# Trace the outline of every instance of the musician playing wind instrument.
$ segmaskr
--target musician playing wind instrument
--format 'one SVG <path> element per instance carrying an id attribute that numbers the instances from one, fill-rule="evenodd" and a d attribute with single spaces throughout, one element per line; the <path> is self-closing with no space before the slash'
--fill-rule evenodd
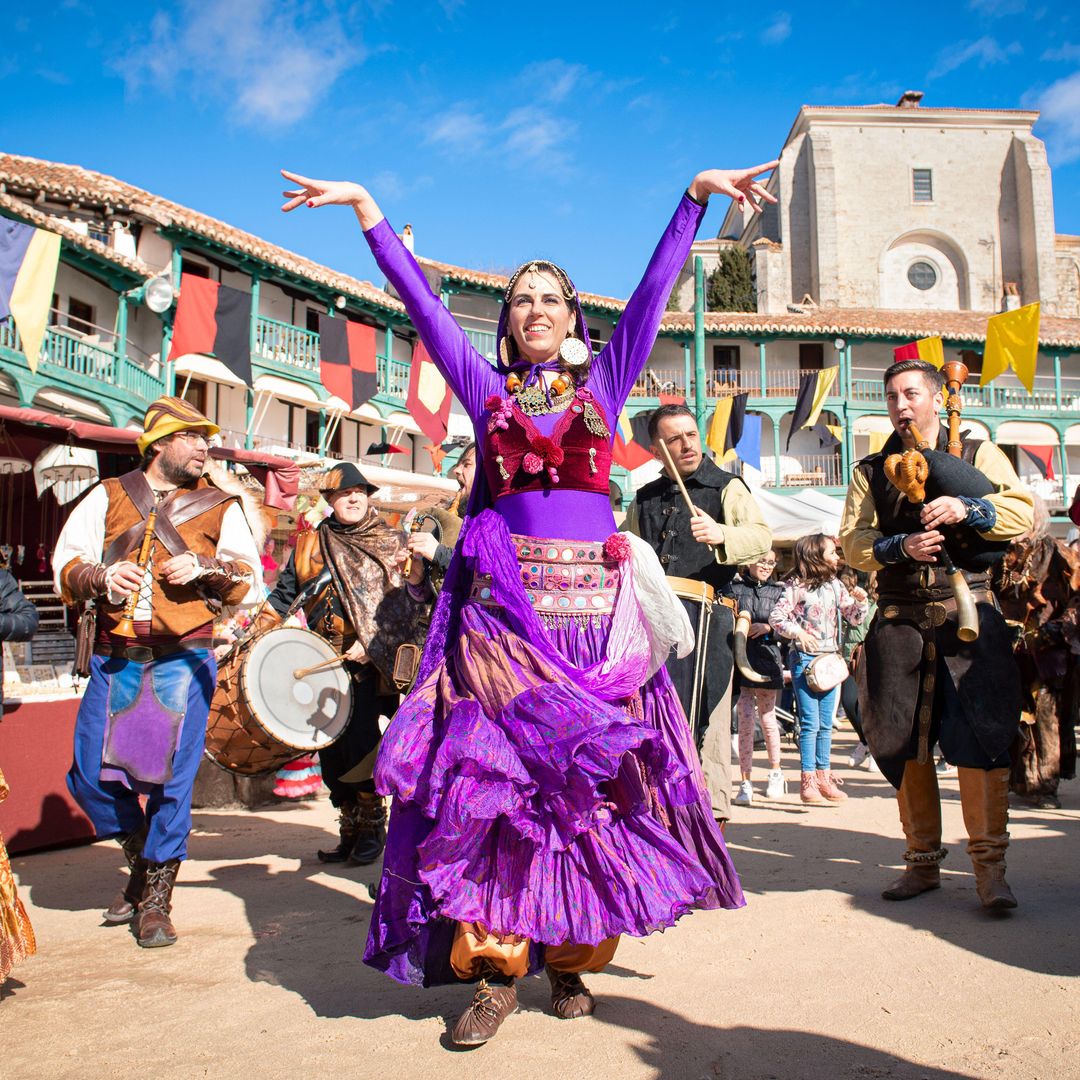
<path id="1" fill-rule="evenodd" d="M 149 405 L 137 445 L 143 457 L 141 467 L 119 478 L 105 479 L 74 509 L 59 538 L 53 559 L 56 589 L 67 603 L 90 602 L 96 607 L 96 633 L 89 639 L 88 682 L 78 714 L 68 786 L 100 837 L 118 837 L 131 872 L 126 887 L 102 916 L 108 924 L 131 923 L 140 947 L 171 946 L 178 938 L 170 918 L 172 893 L 181 859 L 186 858 L 194 780 L 203 753 L 206 724 L 217 671 L 212 649 L 213 621 L 223 605 L 253 604 L 260 591 L 261 573 L 258 549 L 239 500 L 204 477 L 209 438 L 220 429 L 183 399 L 164 397 Z"/>
<path id="2" fill-rule="evenodd" d="M 339 817 L 339 844 L 334 848 L 317 852 L 320 861 L 369 865 L 382 855 L 386 833 L 385 803 L 376 792 L 372 776 L 380 737 L 379 715 L 393 716 L 399 701 L 399 689 L 392 680 L 397 647 L 419 637 L 417 598 L 408 596 L 400 570 L 405 543 L 403 534 L 389 525 L 369 503 L 375 488 L 352 462 L 345 462 L 328 471 L 319 488 L 333 512 L 316 529 L 298 535 L 296 547 L 255 624 L 259 630 L 278 624 L 304 588 L 312 587 L 307 600 L 302 602 L 309 628 L 327 639 L 342 657 L 352 680 L 352 712 L 346 729 L 337 741 L 319 750 L 321 773 Z M 424 578 L 423 560 L 417 559 L 409 577 L 417 586 Z M 318 583 L 325 570 L 329 572 L 324 582 Z"/>
<path id="3" fill-rule="evenodd" d="M 885 397 L 894 432 L 881 451 L 858 462 L 853 474 L 840 527 L 846 561 L 857 569 L 877 571 L 878 611 L 867 636 L 859 672 L 861 716 L 869 749 L 886 777 L 897 788 L 900 816 L 907 842 L 905 872 L 882 893 L 887 900 L 904 900 L 940 886 L 939 865 L 946 853 L 941 844 L 941 809 L 932 747 L 938 741 L 947 761 L 957 766 L 962 808 L 980 901 L 986 908 L 1003 909 L 1017 906 L 1005 878 L 1010 743 L 1016 735 L 1021 709 L 1020 684 L 1006 625 L 988 589 L 989 570 L 1000 561 L 1009 542 L 1032 528 L 1032 499 L 1003 453 L 993 443 L 961 437 L 959 430 L 959 386 L 968 372 L 958 362 L 959 380 L 950 383 L 950 432 L 939 423 L 946 376 L 925 361 L 903 360 L 884 372 Z M 925 492 L 902 493 L 895 481 L 904 479 L 903 450 L 912 453 L 922 439 L 928 450 Z M 961 571 L 963 580 L 950 584 L 949 562 Z"/>

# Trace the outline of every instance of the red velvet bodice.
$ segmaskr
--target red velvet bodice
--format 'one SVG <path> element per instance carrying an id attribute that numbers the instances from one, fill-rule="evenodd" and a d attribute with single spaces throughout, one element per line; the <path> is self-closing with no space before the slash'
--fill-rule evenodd
<path id="1" fill-rule="evenodd" d="M 509 494 L 552 489 L 575 490 L 608 495 L 611 460 L 611 436 L 610 425 L 602 408 L 587 388 L 579 388 L 566 411 L 557 422 L 550 436 L 542 435 L 528 416 L 522 412 L 513 398 L 502 399 L 494 395 L 487 400 L 488 419 L 483 460 L 487 481 L 494 500 Z"/>

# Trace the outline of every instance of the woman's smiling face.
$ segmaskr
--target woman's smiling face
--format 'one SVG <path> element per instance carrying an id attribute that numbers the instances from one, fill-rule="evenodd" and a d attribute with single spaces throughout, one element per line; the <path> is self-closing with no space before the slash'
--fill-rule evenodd
<path id="1" fill-rule="evenodd" d="M 521 357 L 534 363 L 549 361 L 557 356 L 560 345 L 574 329 L 575 317 L 563 296 L 561 287 L 553 274 L 536 269 L 521 275 L 509 302 L 508 326 Z"/>

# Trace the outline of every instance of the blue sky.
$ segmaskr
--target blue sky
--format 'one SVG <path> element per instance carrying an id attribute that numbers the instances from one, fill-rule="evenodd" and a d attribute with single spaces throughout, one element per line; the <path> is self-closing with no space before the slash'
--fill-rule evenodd
<path id="1" fill-rule="evenodd" d="M 4 17 L 6 47 L 0 60 L 0 148 L 101 170 L 208 213 L 347 272 L 377 279 L 376 269 L 346 211 L 281 213 L 276 169 L 282 165 L 315 175 L 358 179 L 367 184 L 396 228 L 413 223 L 419 252 L 449 262 L 499 271 L 535 255 L 555 258 L 584 289 L 623 297 L 631 291 L 682 188 L 701 168 L 751 165 L 777 154 L 801 104 L 892 103 L 904 88 L 925 90 L 924 105 L 1043 109 L 1036 133 L 1047 142 L 1053 166 L 1057 232 L 1080 233 L 1080 4 L 1018 0 L 964 0 L 926 5 L 833 3 L 827 6 L 621 3 L 476 3 L 469 0 L 379 0 L 350 4 L 257 0 L 139 5 L 72 1 L 21 5 Z M 707 217 L 702 235 L 714 234 L 723 216 L 718 206 Z"/>

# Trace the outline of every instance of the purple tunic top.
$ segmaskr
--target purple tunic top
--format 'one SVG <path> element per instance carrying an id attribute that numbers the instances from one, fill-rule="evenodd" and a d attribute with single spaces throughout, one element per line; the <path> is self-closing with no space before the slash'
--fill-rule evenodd
<path id="1" fill-rule="evenodd" d="M 432 359 L 473 422 L 478 445 L 484 446 L 486 401 L 490 395 L 505 396 L 504 378 L 473 346 L 467 336 L 430 287 L 424 273 L 385 219 L 364 234 L 379 266 L 400 297 Z M 588 385 L 614 428 L 616 420 L 651 351 L 670 292 L 688 255 L 706 208 L 684 194 L 658 244 L 642 278 L 626 306 L 608 343 L 593 360 Z M 603 494 L 560 489 L 556 486 L 546 490 L 515 493 L 498 498 L 494 507 L 512 533 L 586 541 L 599 541 L 616 529 L 608 497 Z M 542 434 L 549 434 L 558 419 L 558 413 L 532 418 Z"/>

